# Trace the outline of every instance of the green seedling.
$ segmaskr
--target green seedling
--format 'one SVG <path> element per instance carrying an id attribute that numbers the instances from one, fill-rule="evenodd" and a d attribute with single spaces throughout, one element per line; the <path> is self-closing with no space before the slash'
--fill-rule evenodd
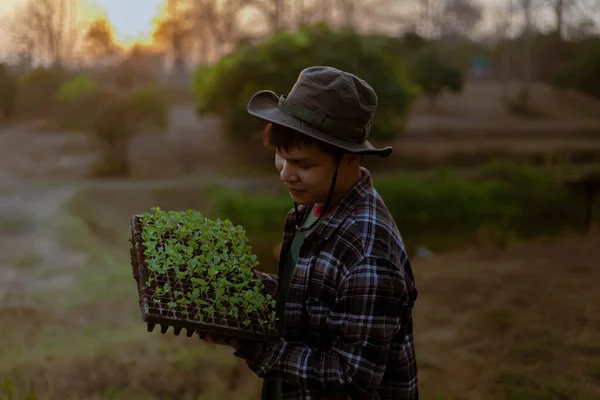
<path id="1" fill-rule="evenodd" d="M 265 294 L 263 282 L 253 274 L 253 270 L 258 264 L 257 257 L 253 254 L 243 226 L 235 225 L 228 220 L 212 220 L 193 210 L 181 211 L 165 211 L 156 206 L 151 213 L 147 212 L 140 215 L 142 241 L 145 248 L 144 254 L 148 271 L 147 287 L 154 291 L 150 304 L 177 313 L 191 319 L 221 323 L 226 319 L 236 321 L 246 329 L 253 329 L 263 332 L 269 332 L 275 330 L 275 301 L 271 295 Z"/>

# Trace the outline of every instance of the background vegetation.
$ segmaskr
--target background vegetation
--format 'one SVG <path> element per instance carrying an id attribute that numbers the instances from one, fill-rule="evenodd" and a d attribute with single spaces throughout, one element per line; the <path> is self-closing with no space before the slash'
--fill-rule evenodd
<path id="1" fill-rule="evenodd" d="M 471 0 L 304 0 L 165 0 L 146 44 L 119 42 L 118 28 L 104 17 L 80 21 L 80 0 L 22 0 L 7 19 L 1 18 L 0 113 L 0 314 L 0 398 L 169 400 L 258 399 L 261 383 L 230 350 L 193 339 L 147 331 L 139 317 L 139 306 L 129 259 L 129 217 L 158 205 L 167 210 L 193 209 L 214 217 L 227 218 L 246 227 L 262 271 L 275 272 L 284 216 L 293 206 L 273 167 L 273 158 L 256 137 L 262 126 L 244 112 L 253 91 L 267 88 L 281 95 L 289 91 L 303 67 L 326 63 L 355 73 L 373 85 L 381 97 L 371 140 L 395 148 L 390 159 L 364 159 L 403 236 L 420 289 L 414 324 L 423 399 L 555 400 L 597 398 L 600 373 L 598 279 L 600 205 L 596 200 L 590 233 L 585 233 L 584 194 L 565 185 L 566 180 L 598 170 L 600 164 L 599 7 L 593 0 L 538 0 L 494 3 Z"/>

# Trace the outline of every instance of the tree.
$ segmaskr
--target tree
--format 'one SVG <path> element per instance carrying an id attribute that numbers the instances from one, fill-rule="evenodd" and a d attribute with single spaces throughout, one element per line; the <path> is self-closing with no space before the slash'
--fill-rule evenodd
<path id="1" fill-rule="evenodd" d="M 449 90 L 455 94 L 461 92 L 463 87 L 463 77 L 461 71 L 457 69 L 445 64 L 437 54 L 432 50 L 422 52 L 411 65 L 410 74 L 411 79 L 420 86 L 423 92 L 428 98 L 430 102 L 430 106 L 433 110 L 439 97 L 445 90 Z"/>
<path id="2" fill-rule="evenodd" d="M 115 85 L 123 89 L 129 89 L 138 85 L 144 85 L 156 80 L 162 71 L 162 54 L 151 47 L 137 43 L 127 53 L 123 60 L 115 67 Z"/>
<path id="3" fill-rule="evenodd" d="M 84 42 L 87 48 L 86 50 L 96 57 L 101 58 L 113 55 L 119 51 L 119 46 L 116 44 L 112 27 L 109 22 L 104 18 L 98 18 L 91 22 L 84 36 Z"/>
<path id="4" fill-rule="evenodd" d="M 252 5 L 259 9 L 265 17 L 269 26 L 269 31 L 273 33 L 280 30 L 284 27 L 284 14 L 286 10 L 285 4 L 285 0 L 252 0 Z M 305 11 L 304 4 L 303 6 L 303 12 Z"/>
<path id="5" fill-rule="evenodd" d="M 244 112 L 249 97 L 260 87 L 268 87 L 277 93 L 286 93 L 294 83 L 300 71 L 311 65 L 329 65 L 356 74 L 370 83 L 379 95 L 378 110 L 373 122 L 370 138 L 377 140 L 394 138 L 403 128 L 405 120 L 418 88 L 410 82 L 406 73 L 405 57 L 389 50 L 397 39 L 371 35 L 363 35 L 350 30 L 333 30 L 322 24 L 304 27 L 297 32 L 279 32 L 254 47 L 242 47 L 213 66 L 203 66 L 196 71 L 194 78 L 194 93 L 198 103 L 198 112 L 215 114 L 222 118 L 226 136 L 238 143 L 252 140 L 247 130 L 259 129 L 261 123 Z"/>
<path id="6" fill-rule="evenodd" d="M 446 0 L 442 7 L 443 16 L 441 29 L 443 36 L 451 35 L 468 36 L 476 29 L 481 20 L 482 14 L 481 7 L 471 0 Z"/>
<path id="7" fill-rule="evenodd" d="M 175 71 L 185 72 L 185 57 L 190 48 L 191 40 L 193 32 L 193 21 L 190 9 L 185 3 L 180 0 L 167 0 L 166 7 L 166 16 L 158 20 L 153 35 L 153 40 L 174 56 Z"/>
<path id="8" fill-rule="evenodd" d="M 500 97 L 507 102 L 510 87 L 510 83 L 512 75 L 512 56 L 510 35 L 514 28 L 515 21 L 515 17 L 517 10 L 515 0 L 508 0 L 502 4 L 495 7 L 491 10 L 497 16 L 494 20 L 493 33 L 498 44 L 501 59 L 500 64 L 500 72 L 502 84 L 501 87 L 502 92 Z"/>
<path id="9" fill-rule="evenodd" d="M 64 84 L 59 92 L 63 108 L 69 112 L 63 116 L 70 118 L 68 122 L 73 123 L 72 128 L 90 131 L 98 140 L 102 149 L 102 157 L 95 167 L 94 174 L 101 176 L 126 176 L 130 173 L 129 156 L 130 141 L 135 135 L 145 133 L 156 129 L 163 131 L 168 126 L 170 105 L 170 98 L 167 90 L 155 84 L 144 85 L 134 90 L 125 92 L 97 84 L 85 76 L 80 76 Z"/>
<path id="10" fill-rule="evenodd" d="M 532 16 L 534 4 L 533 5 L 533 0 L 520 0 L 520 4 L 522 8 L 524 23 L 524 27 L 522 35 L 523 44 L 522 48 L 523 54 L 523 66 L 521 87 L 517 101 L 519 104 L 520 108 L 527 109 L 529 105 L 531 78 L 532 50 L 532 22 L 533 24 Z"/>
<path id="11" fill-rule="evenodd" d="M 15 109 L 17 89 L 17 83 L 16 78 L 10 71 L 6 64 L 0 64 L 0 122 L 9 119 L 13 116 Z"/>
<path id="12" fill-rule="evenodd" d="M 26 49 L 33 53 L 34 57 L 45 61 L 55 66 L 60 66 L 72 56 L 78 39 L 78 25 L 76 20 L 77 12 L 77 0 L 27 0 L 22 6 L 16 9 L 15 14 L 10 23 L 10 28 L 13 50 L 22 51 Z"/>

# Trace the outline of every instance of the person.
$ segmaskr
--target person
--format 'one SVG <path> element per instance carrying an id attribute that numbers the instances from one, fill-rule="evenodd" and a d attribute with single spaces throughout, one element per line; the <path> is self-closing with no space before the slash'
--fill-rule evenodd
<path id="1" fill-rule="evenodd" d="M 418 378 L 414 344 L 412 312 L 417 298 L 416 284 L 401 235 L 383 200 L 374 187 L 370 172 L 361 165 L 362 156 L 369 155 L 388 157 L 392 147 L 376 148 L 368 141 L 371 121 L 377 108 L 377 94 L 367 82 L 350 73 L 329 66 L 316 66 L 303 69 L 288 96 L 279 97 L 271 91 L 261 90 L 252 96 L 247 105 L 249 114 L 265 122 L 264 143 L 275 152 L 275 164 L 294 204 L 285 223 L 277 276 L 258 273 L 263 280 L 274 288 L 281 340 L 273 343 L 226 341 L 235 349 L 234 356 L 242 358 L 258 377 L 263 378 L 262 399 L 419 399 Z M 218 339 L 208 337 L 208 342 L 225 344 Z"/>

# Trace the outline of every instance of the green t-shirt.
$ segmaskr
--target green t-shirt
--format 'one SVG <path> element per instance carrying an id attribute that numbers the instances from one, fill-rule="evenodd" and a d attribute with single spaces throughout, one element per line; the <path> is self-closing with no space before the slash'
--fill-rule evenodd
<path id="1" fill-rule="evenodd" d="M 279 280 L 276 307 L 276 313 L 278 320 L 278 328 L 283 334 L 283 328 L 285 313 L 285 308 L 287 295 L 299 255 L 300 248 L 305 238 L 309 231 L 303 231 L 296 233 L 286 257 L 281 276 Z M 261 400 L 276 400 L 281 399 L 281 379 L 265 379 L 263 383 L 261 395 Z M 312 210 L 303 223 L 302 227 L 308 227 L 318 218 Z"/>

